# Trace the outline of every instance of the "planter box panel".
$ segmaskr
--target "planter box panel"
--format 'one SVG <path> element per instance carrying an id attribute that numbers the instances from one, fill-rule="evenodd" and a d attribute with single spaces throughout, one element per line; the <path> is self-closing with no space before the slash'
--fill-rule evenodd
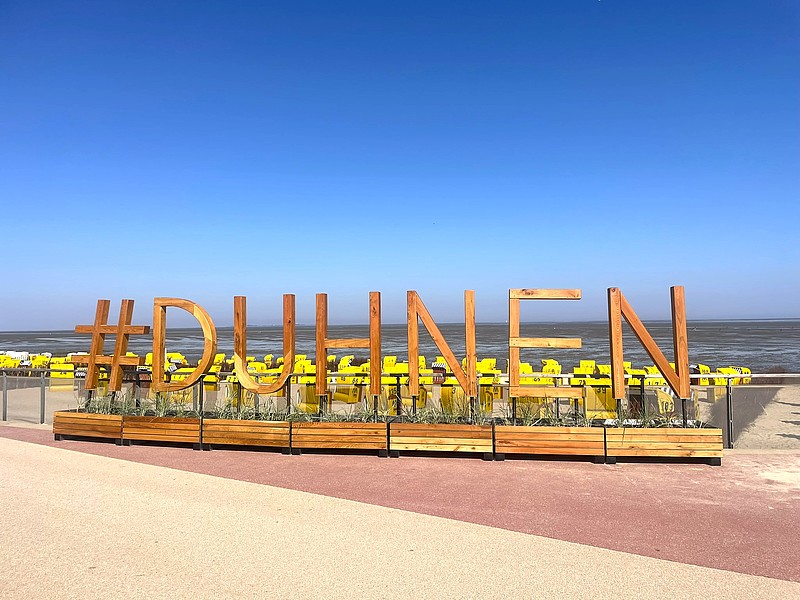
<path id="1" fill-rule="evenodd" d="M 410 450 L 433 451 L 493 453 L 492 432 L 491 426 L 475 425 L 423 424 L 391 423 L 390 428 L 390 450 Z"/>
<path id="2" fill-rule="evenodd" d="M 172 417 L 152 417 L 126 416 L 123 420 L 123 439 L 131 440 L 175 442 L 196 444 L 200 442 L 200 419 Z"/>
<path id="3" fill-rule="evenodd" d="M 382 423 L 331 423 L 301 422 L 292 424 L 292 448 L 347 449 L 386 450 L 386 425 Z"/>
<path id="4" fill-rule="evenodd" d="M 655 428 L 649 429 L 623 428 L 615 429 L 609 428 L 607 432 L 608 456 L 616 456 L 689 457 L 712 458 L 721 457 L 723 448 L 722 431 L 718 429 Z"/>
<path id="5" fill-rule="evenodd" d="M 525 454 L 601 456 L 605 453 L 603 428 L 514 426 L 497 426 L 495 431 L 496 441 L 496 452 L 503 454 Z"/>
<path id="6" fill-rule="evenodd" d="M 203 443 L 217 445 L 244 445 L 289 448 L 289 422 L 282 422 L 229 420 L 225 419 L 203 419 Z"/>
<path id="7" fill-rule="evenodd" d="M 54 435 L 62 435 L 111 439 L 120 439 L 122 432 L 122 419 L 121 415 L 82 413 L 70 411 L 58 411 L 54 413 L 53 430 Z"/>

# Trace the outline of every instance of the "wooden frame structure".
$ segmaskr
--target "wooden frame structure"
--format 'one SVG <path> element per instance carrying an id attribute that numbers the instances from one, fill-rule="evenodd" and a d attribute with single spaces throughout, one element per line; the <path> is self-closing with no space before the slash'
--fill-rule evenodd
<path id="1" fill-rule="evenodd" d="M 473 398 L 477 395 L 477 390 L 475 320 L 474 290 L 465 290 L 464 295 L 465 329 L 466 369 L 460 364 L 417 292 L 413 291 L 407 291 L 407 315 L 409 382 L 409 391 L 412 396 L 419 396 L 419 338 L 418 321 L 421 320 L 446 362 L 451 371 L 468 397 Z"/>
<path id="2" fill-rule="evenodd" d="M 675 370 L 670 364 L 619 288 L 608 288 L 609 333 L 611 352 L 612 382 L 612 393 L 615 399 L 625 398 L 625 381 L 622 334 L 622 318 L 624 318 L 674 393 L 681 399 L 688 399 L 691 394 L 691 383 L 689 370 L 688 345 L 684 288 L 680 286 L 670 287 L 671 297 L 673 340 L 675 358 Z"/>
<path id="3" fill-rule="evenodd" d="M 530 395 L 534 390 L 537 397 L 554 398 L 582 398 L 582 388 L 533 386 L 521 386 L 520 381 L 520 348 L 563 348 L 572 349 L 581 348 L 582 342 L 581 338 L 520 338 L 520 306 L 521 300 L 581 300 L 581 289 L 509 289 L 509 361 L 508 365 L 509 377 L 509 396 L 513 398 Z"/>

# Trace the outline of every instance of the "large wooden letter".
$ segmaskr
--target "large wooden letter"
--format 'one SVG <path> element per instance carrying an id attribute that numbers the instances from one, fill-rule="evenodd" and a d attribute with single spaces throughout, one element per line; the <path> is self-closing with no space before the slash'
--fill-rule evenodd
<path id="1" fill-rule="evenodd" d="M 467 396 L 476 397 L 477 391 L 474 290 L 465 290 L 464 295 L 465 307 L 466 371 L 461 365 L 448 345 L 424 304 L 416 291 L 407 291 L 407 298 L 408 320 L 407 319 L 408 338 L 409 390 L 412 396 L 419 396 L 419 362 L 418 319 L 422 320 L 423 324 L 441 353 L 450 369 Z"/>
<path id="2" fill-rule="evenodd" d="M 280 375 L 275 382 L 268 384 L 259 384 L 247 371 L 247 333 L 246 296 L 234 296 L 234 367 L 239 382 L 245 389 L 260 394 L 268 394 L 275 393 L 283 387 L 294 369 L 296 331 L 295 326 L 295 296 L 291 294 L 283 294 L 283 346 L 284 360 Z"/>
<path id="3" fill-rule="evenodd" d="M 216 329 L 208 313 L 199 305 L 191 301 L 178 298 L 154 298 L 153 332 L 153 357 L 151 390 L 158 392 L 176 391 L 190 387 L 204 375 L 212 364 L 216 352 L 217 342 Z M 182 381 L 173 383 L 164 382 L 164 371 L 166 332 L 166 307 L 173 307 L 182 309 L 190 313 L 197 319 L 201 326 L 204 338 L 204 347 L 203 354 L 196 368 Z"/>
<path id="4" fill-rule="evenodd" d="M 509 289 L 509 394 L 512 398 L 530 395 L 531 386 L 520 386 L 520 348 L 581 348 L 582 344 L 581 338 L 520 338 L 520 300 L 581 300 L 581 289 Z M 536 386 L 536 397 L 565 398 L 581 398 L 583 390 L 579 388 L 549 387 Z"/>
<path id="5" fill-rule="evenodd" d="M 684 288 L 680 286 L 670 287 L 671 295 L 673 338 L 676 370 L 672 368 L 666 358 L 619 289 L 615 288 L 608 288 L 609 331 L 611 354 L 612 378 L 612 392 L 615 399 L 625 398 L 625 387 L 622 333 L 622 316 L 624 318 L 674 393 L 681 399 L 689 399 L 691 392 L 691 384 L 689 371 L 688 342 L 686 320 Z"/>
<path id="6" fill-rule="evenodd" d="M 69 362 L 88 365 L 84 389 L 93 390 L 97 388 L 98 380 L 98 365 L 111 365 L 111 373 L 108 390 L 112 392 L 120 392 L 123 379 L 123 366 L 137 366 L 142 364 L 144 359 L 136 356 L 127 356 L 128 341 L 131 334 L 146 334 L 150 332 L 150 326 L 137 326 L 131 325 L 134 306 L 134 301 L 129 299 L 122 300 L 118 324 L 116 327 L 107 324 L 110 304 L 109 300 L 102 299 L 97 302 L 96 314 L 94 325 L 79 325 L 74 328 L 76 333 L 92 333 L 90 352 L 88 356 L 84 355 L 72 356 Z M 112 356 L 103 356 L 105 337 L 108 333 L 116 335 L 114 352 Z"/>
<path id="7" fill-rule="evenodd" d="M 327 350 L 334 348 L 370 348 L 370 393 L 374 395 L 380 394 L 382 362 L 381 355 L 381 301 L 380 292 L 370 292 L 369 296 L 370 304 L 369 328 L 370 338 L 332 339 L 328 337 L 328 319 L 327 294 L 321 293 L 316 295 L 316 394 L 320 396 L 327 393 Z"/>

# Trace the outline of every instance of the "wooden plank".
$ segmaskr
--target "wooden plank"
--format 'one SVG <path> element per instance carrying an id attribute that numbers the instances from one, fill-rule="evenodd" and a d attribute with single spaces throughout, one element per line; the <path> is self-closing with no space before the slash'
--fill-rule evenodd
<path id="1" fill-rule="evenodd" d="M 613 454 L 609 448 L 609 456 L 619 456 L 658 457 L 672 457 L 679 458 L 683 457 L 706 458 L 723 457 L 723 450 L 685 450 L 681 449 L 669 450 L 655 450 L 644 448 L 638 449 L 614 449 Z"/>
<path id="2" fill-rule="evenodd" d="M 383 450 L 386 446 L 386 438 L 381 442 L 351 442 L 342 440 L 326 442 L 317 440 L 311 441 L 303 441 L 292 438 L 292 446 L 296 448 L 309 448 L 349 450 Z"/>
<path id="3" fill-rule="evenodd" d="M 578 349 L 582 347 L 582 338 L 518 338 L 509 338 L 509 346 L 515 348 L 550 348 L 573 349 Z"/>
<path id="4" fill-rule="evenodd" d="M 203 435 L 203 444 L 220 445 L 234 445 L 247 446 L 270 447 L 281 447 L 285 448 L 289 446 L 289 440 L 288 436 L 278 437 L 237 437 L 209 436 Z"/>
<path id="5" fill-rule="evenodd" d="M 370 303 L 369 329 L 370 351 L 370 392 L 373 396 L 381 394 L 381 377 L 382 365 L 381 342 L 381 297 L 380 292 L 375 291 L 371 291 L 369 295 Z"/>
<path id="6" fill-rule="evenodd" d="M 98 331 L 103 334 L 117 334 L 120 329 L 115 325 L 103 325 L 99 327 L 96 327 L 92 325 L 76 325 L 74 331 L 81 334 L 92 334 Z M 132 325 L 125 325 L 122 330 L 125 334 L 138 335 L 145 335 L 150 333 L 150 326 Z"/>
<path id="7" fill-rule="evenodd" d="M 426 424 L 404 423 L 391 423 L 390 428 L 392 434 L 396 433 L 411 432 L 419 432 L 428 433 L 437 435 L 447 433 L 454 433 L 466 435 L 487 435 L 491 436 L 491 426 L 485 425 L 451 424 Z"/>
<path id="8" fill-rule="evenodd" d="M 578 399 L 583 398 L 583 387 L 556 387 L 529 385 L 519 385 L 521 386 L 509 387 L 509 396 L 515 397 L 552 398 L 563 398 Z"/>
<path id="9" fill-rule="evenodd" d="M 581 289 L 529 289 L 523 288 L 521 289 L 509 289 L 509 299 L 529 299 L 552 300 L 581 300 Z"/>
<path id="10" fill-rule="evenodd" d="M 135 424 L 163 424 L 167 425 L 172 424 L 187 424 L 199 426 L 199 419 L 192 417 L 173 417 L 169 416 L 165 417 L 145 416 L 125 416 L 123 420 L 124 423 Z"/>
<path id="11" fill-rule="evenodd" d="M 417 437 L 409 435 L 404 435 L 400 436 L 391 436 L 390 441 L 391 447 L 394 448 L 396 444 L 412 444 L 441 446 L 480 445 L 487 444 L 491 447 L 491 438 L 486 438 L 466 437 L 462 438 L 454 437 L 445 437 L 425 436 Z"/>
<path id="12" fill-rule="evenodd" d="M 508 366 L 510 387 L 514 388 L 518 386 L 520 382 L 520 348 L 511 344 L 511 340 L 519 338 L 520 332 L 520 302 L 519 298 L 512 298 L 512 292 L 515 290 L 509 290 L 509 357 Z"/>
<path id="13" fill-rule="evenodd" d="M 558 440 L 534 438 L 522 439 L 512 439 L 505 437 L 497 437 L 496 442 L 497 446 L 512 447 L 531 447 L 533 446 L 545 448 L 567 448 L 571 447 L 578 448 L 600 448 L 602 452 L 604 446 L 604 442 L 602 438 L 598 439 L 570 440 Z"/>
<path id="14" fill-rule="evenodd" d="M 335 339 L 326 338 L 324 342 L 326 349 L 337 349 L 362 348 L 366 349 L 370 347 L 370 338 L 351 338 L 343 339 L 339 338 Z"/>
<path id="15" fill-rule="evenodd" d="M 474 290 L 465 290 L 464 295 L 465 317 L 465 352 L 466 372 L 468 377 L 469 389 L 464 388 L 468 397 L 477 397 L 477 368 L 475 314 L 475 295 Z"/>
<path id="16" fill-rule="evenodd" d="M 131 440 L 146 441 L 188 443 L 199 443 L 199 435 L 186 437 L 170 435 L 162 435 L 147 433 L 137 433 L 134 435 L 129 435 L 123 432 L 123 439 L 129 439 Z"/>
<path id="17" fill-rule="evenodd" d="M 409 379 L 409 393 L 413 396 L 419 396 L 419 357 L 418 320 L 416 304 L 416 291 L 407 291 L 407 327 L 408 349 Z"/>
<path id="18" fill-rule="evenodd" d="M 312 446 L 318 444 L 326 444 L 341 445 L 361 443 L 377 444 L 383 448 L 386 443 L 386 436 L 372 435 L 374 436 L 352 436 L 344 435 L 322 436 L 313 436 L 298 434 L 299 435 L 292 434 L 292 444 L 295 445 L 307 444 Z"/>
<path id="19" fill-rule="evenodd" d="M 604 454 L 604 449 L 601 443 L 598 447 L 587 448 L 577 447 L 563 447 L 559 448 L 553 447 L 529 446 L 511 447 L 498 444 L 496 449 L 498 453 L 509 454 L 551 455 L 582 456 L 595 456 Z"/>
<path id="20" fill-rule="evenodd" d="M 572 427 L 550 426 L 534 426 L 512 425 L 496 425 L 496 432 L 505 433 L 512 433 L 546 435 L 596 435 L 603 438 L 603 428 L 597 427 Z"/>
<path id="21" fill-rule="evenodd" d="M 121 421 L 92 421 L 74 422 L 58 420 L 53 423 L 53 428 L 78 429 L 117 429 L 121 428 Z"/>
<path id="22" fill-rule="evenodd" d="M 316 352 L 315 356 L 316 370 L 316 395 L 320 396 L 327 393 L 327 352 L 325 346 L 325 341 L 328 336 L 328 311 L 327 294 L 319 292 L 316 296 L 316 312 L 315 316 L 316 332 Z"/>
<path id="23" fill-rule="evenodd" d="M 99 333 L 93 333 L 89 352 L 87 373 L 85 379 L 85 389 L 89 389 L 93 390 L 97 388 L 98 378 L 98 372 L 96 359 L 103 354 L 105 335 L 101 330 Z M 97 302 L 94 324 L 94 328 L 98 329 L 107 324 L 110 306 L 110 300 L 100 298 Z"/>
<path id="24" fill-rule="evenodd" d="M 685 295 L 683 286 L 674 286 L 670 288 L 671 296 L 673 339 L 673 346 L 675 358 L 676 373 L 678 378 L 679 389 L 678 394 L 679 398 L 691 398 L 691 384 L 689 367 L 688 340 L 685 301 Z"/>
<path id="25" fill-rule="evenodd" d="M 419 444 L 415 443 L 396 443 L 392 441 L 391 446 L 391 450 L 419 451 L 433 451 L 456 452 L 492 452 L 492 447 L 491 443 L 487 444 L 439 445 L 424 443 Z"/>
<path id="26" fill-rule="evenodd" d="M 54 414 L 54 419 L 63 419 L 90 420 L 94 419 L 99 420 L 110 420 L 121 421 L 122 417 L 121 415 L 98 413 L 91 413 L 71 411 L 56 411 Z"/>
<path id="27" fill-rule="evenodd" d="M 614 399 L 624 399 L 626 395 L 625 390 L 624 364 L 622 330 L 621 299 L 621 291 L 617 288 L 608 288 L 608 300 L 610 352 L 611 363 L 612 395 Z"/>
<path id="28" fill-rule="evenodd" d="M 346 422 L 292 422 L 292 429 L 296 431 L 302 429 L 374 429 L 372 428 L 379 429 L 385 432 L 385 423 L 380 423 Z"/>

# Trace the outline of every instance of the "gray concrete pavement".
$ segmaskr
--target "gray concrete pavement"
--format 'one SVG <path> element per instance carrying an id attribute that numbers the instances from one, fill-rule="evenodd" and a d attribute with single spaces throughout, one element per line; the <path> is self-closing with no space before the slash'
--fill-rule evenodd
<path id="1" fill-rule="evenodd" d="M 0 589 L 4 598 L 432 598 L 769 598 L 800 598 L 800 584 L 671 562 L 325 496 L 119 460 L 0 438 Z"/>

